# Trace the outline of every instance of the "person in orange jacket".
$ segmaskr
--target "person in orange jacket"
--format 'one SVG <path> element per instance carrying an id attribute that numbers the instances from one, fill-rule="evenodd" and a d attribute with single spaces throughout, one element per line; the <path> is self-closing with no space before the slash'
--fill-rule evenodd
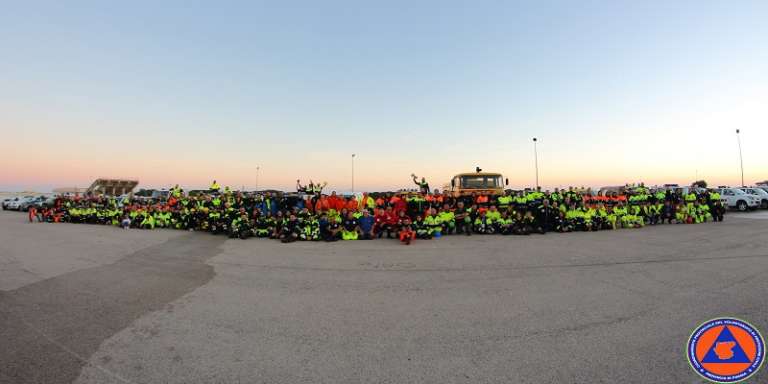
<path id="1" fill-rule="evenodd" d="M 334 190 L 328 198 L 328 202 L 331 209 L 338 211 L 336 212 L 341 211 L 341 209 L 345 207 L 345 203 L 343 199 L 338 196 Z"/>
<path id="2" fill-rule="evenodd" d="M 398 236 L 400 241 L 408 246 L 416 238 L 416 234 L 412 226 L 412 222 L 410 218 L 406 215 L 404 211 L 400 211 L 397 224 L 398 230 Z"/>
<path id="3" fill-rule="evenodd" d="M 358 210 L 358 202 L 355 196 L 351 196 L 347 201 L 345 206 L 349 212 L 357 212 Z"/>
<path id="4" fill-rule="evenodd" d="M 324 196 L 321 196 L 315 205 L 315 212 L 326 212 L 331 208 L 330 203 L 328 197 Z"/>

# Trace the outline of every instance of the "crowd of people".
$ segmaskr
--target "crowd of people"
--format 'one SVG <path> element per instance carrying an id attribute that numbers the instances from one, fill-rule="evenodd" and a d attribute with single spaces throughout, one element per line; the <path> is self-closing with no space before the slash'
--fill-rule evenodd
<path id="1" fill-rule="evenodd" d="M 419 191 L 369 193 L 347 196 L 323 193 L 324 184 L 309 183 L 306 187 L 297 182 L 297 193 L 234 191 L 213 182 L 207 192 L 192 195 L 186 193 L 177 185 L 169 190 L 168 194 L 158 198 L 97 196 L 58 196 L 52 207 L 30 212 L 30 221 L 112 225 L 118 227 L 148 229 L 163 228 L 224 234 L 232 238 L 246 239 L 250 237 L 277 239 L 283 242 L 306 241 L 367 240 L 381 238 L 394 238 L 408 245 L 416 239 L 431 239 L 449 235 L 522 235 L 584 231 L 614 230 L 664 224 L 691 224 L 723 220 L 725 209 L 716 191 L 692 189 L 687 195 L 663 189 L 650 190 L 642 184 L 626 186 L 617 191 L 593 193 L 590 189 L 558 189 L 543 191 L 539 188 L 505 192 L 497 195 L 474 193 L 458 197 L 430 190 L 423 179 L 419 182 L 413 178 L 420 187 Z"/>

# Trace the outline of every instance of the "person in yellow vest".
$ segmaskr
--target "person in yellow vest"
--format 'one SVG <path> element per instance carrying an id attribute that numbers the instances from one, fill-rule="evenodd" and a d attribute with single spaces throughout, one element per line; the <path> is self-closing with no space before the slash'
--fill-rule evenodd
<path id="1" fill-rule="evenodd" d="M 497 198 L 497 202 L 499 206 L 499 210 L 503 212 L 507 212 L 509 208 L 513 202 L 513 198 L 510 193 L 511 192 L 505 192 L 505 193 Z"/>
<path id="2" fill-rule="evenodd" d="M 214 179 L 209 188 L 209 191 L 212 193 L 217 193 L 220 191 L 221 187 L 217 182 L 216 179 L 215 181 Z"/>
<path id="3" fill-rule="evenodd" d="M 181 196 L 182 190 L 178 184 L 176 184 L 171 190 L 171 194 L 174 198 L 179 199 Z"/>
<path id="4" fill-rule="evenodd" d="M 438 238 L 442 236 L 442 225 L 443 223 L 441 217 L 437 213 L 436 209 L 430 207 L 429 211 L 429 215 L 425 216 L 424 223 L 428 230 L 429 235 L 432 237 L 438 237 Z"/>
<path id="5" fill-rule="evenodd" d="M 374 198 L 368 194 L 366 193 L 363 198 L 363 201 L 365 205 L 364 209 L 365 208 L 366 208 L 371 212 L 373 212 L 376 207 L 376 202 Z"/>

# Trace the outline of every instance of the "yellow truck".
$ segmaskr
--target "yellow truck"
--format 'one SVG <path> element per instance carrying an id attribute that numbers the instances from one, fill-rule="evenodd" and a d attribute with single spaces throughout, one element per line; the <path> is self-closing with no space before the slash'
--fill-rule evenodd
<path id="1" fill-rule="evenodd" d="M 461 173 L 456 175 L 452 178 L 449 186 L 446 186 L 446 194 L 456 197 L 474 194 L 480 194 L 499 195 L 504 193 L 505 187 L 510 181 L 503 178 L 502 174 L 490 172 L 483 172 L 479 170 L 473 173 Z"/>

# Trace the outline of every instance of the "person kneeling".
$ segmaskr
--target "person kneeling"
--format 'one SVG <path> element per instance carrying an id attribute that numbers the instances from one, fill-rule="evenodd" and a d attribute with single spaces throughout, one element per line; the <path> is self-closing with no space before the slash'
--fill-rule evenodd
<path id="1" fill-rule="evenodd" d="M 284 243 L 288 243 L 296 241 L 299 238 L 300 230 L 296 216 L 293 214 L 291 214 L 288 221 L 282 226 L 279 236 L 279 239 Z"/>
<path id="2" fill-rule="evenodd" d="M 363 240 L 370 240 L 374 238 L 374 228 L 375 222 L 374 217 L 370 215 L 369 211 L 367 209 L 363 210 L 363 214 L 358 221 L 360 230 L 360 238 Z"/>
<path id="3" fill-rule="evenodd" d="M 357 240 L 359 237 L 360 227 L 358 221 L 354 216 L 353 212 L 349 212 L 347 217 L 344 221 L 342 227 L 342 240 Z"/>
<path id="4" fill-rule="evenodd" d="M 411 244 L 411 241 L 415 239 L 417 233 L 413 229 L 413 227 L 409 218 L 405 217 L 404 219 L 399 219 L 399 231 L 398 235 L 401 242 L 407 245 Z"/>
<path id="5" fill-rule="evenodd" d="M 416 216 L 416 221 L 412 225 L 416 238 L 421 239 L 432 239 L 432 233 L 430 228 L 424 220 L 423 216 Z"/>
<path id="6" fill-rule="evenodd" d="M 475 219 L 474 224 L 474 232 L 480 234 L 494 234 L 494 229 L 493 225 L 492 220 L 488 218 L 485 211 L 480 211 L 480 215 Z"/>
<path id="7" fill-rule="evenodd" d="M 131 220 L 129 216 L 128 215 L 124 215 L 121 222 L 121 227 L 124 229 L 129 229 L 131 225 Z"/>
<path id="8" fill-rule="evenodd" d="M 332 218 L 327 215 L 324 212 L 319 221 L 320 235 L 322 240 L 329 242 L 336 241 L 341 239 L 341 226 L 340 221 L 336 220 L 336 218 Z"/>

